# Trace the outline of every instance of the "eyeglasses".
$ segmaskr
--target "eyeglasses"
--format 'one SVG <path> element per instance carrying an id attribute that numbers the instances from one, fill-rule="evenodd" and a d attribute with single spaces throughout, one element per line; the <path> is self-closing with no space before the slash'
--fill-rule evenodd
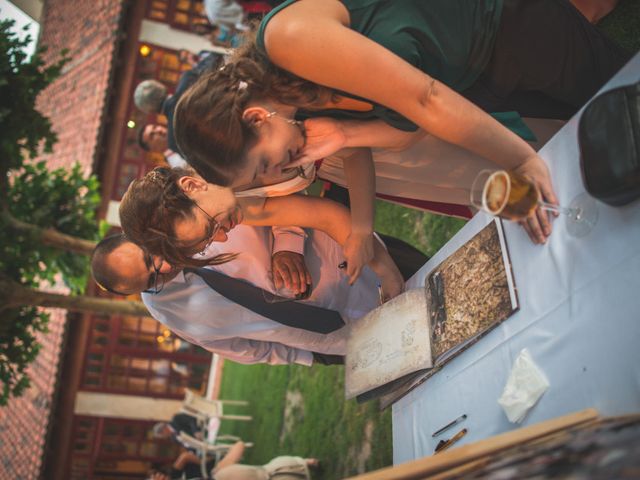
<path id="1" fill-rule="evenodd" d="M 145 254 L 144 259 L 145 264 L 148 269 L 153 269 L 149 276 L 147 284 L 147 288 L 142 293 L 156 294 L 160 293 L 164 286 L 164 275 L 160 271 L 162 264 L 162 260 L 159 266 L 155 265 L 155 260 L 150 254 Z"/>
<path id="2" fill-rule="evenodd" d="M 203 248 L 195 253 L 201 256 L 206 256 L 206 251 L 211 244 L 213 243 L 215 235 L 217 234 L 221 227 L 222 226 L 201 207 L 199 206 L 197 202 L 194 202 L 195 206 L 205 214 L 208 219 L 209 223 L 208 223 L 205 235 L 206 235 L 205 240 L 206 242 Z"/>

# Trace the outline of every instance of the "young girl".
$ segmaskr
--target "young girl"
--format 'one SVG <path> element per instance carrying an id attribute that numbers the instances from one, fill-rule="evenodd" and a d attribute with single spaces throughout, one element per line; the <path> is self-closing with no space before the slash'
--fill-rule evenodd
<path id="1" fill-rule="evenodd" d="M 517 170 L 537 183 L 546 201 L 557 202 L 546 165 L 526 143 L 463 97 L 467 97 L 487 111 L 518 110 L 521 114 L 568 119 L 628 58 L 609 42 L 565 0 L 366 0 L 289 1 L 274 10 L 261 24 L 256 45 L 248 45 L 225 68 L 205 76 L 182 98 L 176 110 L 175 125 L 178 145 L 192 166 L 208 181 L 238 188 L 265 174 L 279 173 L 301 150 L 302 141 L 296 140 L 295 116 L 303 110 L 306 115 L 326 115 L 360 119 L 381 119 L 392 128 L 410 131 L 420 127 L 429 134 L 460 147 L 503 168 Z M 368 151 L 356 151 L 343 163 L 352 198 L 353 224 L 344 252 L 351 265 L 365 260 L 371 255 L 374 177 Z M 551 232 L 546 214 L 540 210 L 526 222 L 540 240 Z M 372 135 L 364 145 L 385 147 L 382 135 Z"/>
<path id="2" fill-rule="evenodd" d="M 263 200 L 237 200 L 230 189 L 210 184 L 189 170 L 180 169 L 156 168 L 141 179 L 132 182 L 120 204 L 120 216 L 122 228 L 129 239 L 143 247 L 152 255 L 158 255 L 174 266 L 201 266 L 233 260 L 233 255 L 228 254 L 211 259 L 198 256 L 214 241 L 225 241 L 227 232 L 242 222 L 257 226 L 294 225 L 322 230 L 339 243 L 344 243 L 349 233 L 349 214 L 345 208 L 326 199 L 294 195 Z M 400 273 L 381 243 L 376 241 L 374 245 L 374 256 L 369 265 L 379 278 L 385 296 L 390 299 L 402 292 L 404 282 Z M 350 275 L 350 284 L 356 281 L 358 275 Z"/>

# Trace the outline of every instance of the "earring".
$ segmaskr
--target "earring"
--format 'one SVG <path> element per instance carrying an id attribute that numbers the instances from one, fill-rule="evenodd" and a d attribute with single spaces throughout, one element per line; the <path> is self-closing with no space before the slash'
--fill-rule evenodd
<path id="1" fill-rule="evenodd" d="M 287 122 L 288 124 L 298 126 L 300 127 L 302 124 L 302 122 L 294 119 L 290 119 L 282 117 L 277 113 L 277 112 L 274 111 L 267 113 L 266 118 L 278 117 L 281 118 Z"/>

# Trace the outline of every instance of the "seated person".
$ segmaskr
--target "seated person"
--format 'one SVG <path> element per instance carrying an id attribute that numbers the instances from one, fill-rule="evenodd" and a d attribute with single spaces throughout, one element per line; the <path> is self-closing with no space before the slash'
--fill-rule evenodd
<path id="1" fill-rule="evenodd" d="M 202 439 L 202 432 L 195 417 L 184 413 L 178 413 L 172 417 L 171 422 L 159 422 L 155 424 L 152 431 L 155 438 L 166 439 L 171 439 L 189 450 L 189 446 L 180 442 L 179 437 L 180 433 L 183 432 L 193 437 Z"/>
<path id="2" fill-rule="evenodd" d="M 199 456 L 189 451 L 186 451 L 181 453 L 171 465 L 170 473 L 167 474 L 159 470 L 152 471 L 148 480 L 198 480 L 203 479 L 202 475 L 201 460 Z M 216 458 L 211 458 L 205 462 L 205 471 L 211 472 L 216 464 Z"/>
<path id="3" fill-rule="evenodd" d="M 201 458 L 190 452 L 182 452 L 172 465 L 170 474 L 172 479 L 196 480 L 202 477 Z M 212 471 L 216 464 L 216 458 L 213 457 L 207 460 L 205 464 L 205 471 L 210 472 Z"/>
<path id="4" fill-rule="evenodd" d="M 311 480 L 310 469 L 319 468 L 319 461 L 314 458 L 305 458 L 294 456 L 280 456 L 273 459 L 267 464 L 260 466 L 254 466 L 239 464 L 241 458 L 244 450 L 244 444 L 239 442 L 231 448 L 228 453 L 211 472 L 213 480 L 266 480 L 271 478 L 281 480 Z"/>

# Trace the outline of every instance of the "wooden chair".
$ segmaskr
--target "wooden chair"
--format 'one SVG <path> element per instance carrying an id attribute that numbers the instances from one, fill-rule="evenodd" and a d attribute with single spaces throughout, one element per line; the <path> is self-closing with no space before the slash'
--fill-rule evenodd
<path id="1" fill-rule="evenodd" d="M 231 420 L 250 421 L 253 417 L 246 415 L 227 415 L 223 413 L 223 405 L 238 405 L 247 406 L 250 402 L 239 400 L 210 400 L 205 398 L 186 388 L 185 393 L 185 397 L 181 411 L 182 412 L 196 417 L 201 424 L 206 426 L 210 418 L 218 418 L 222 420 Z"/>

